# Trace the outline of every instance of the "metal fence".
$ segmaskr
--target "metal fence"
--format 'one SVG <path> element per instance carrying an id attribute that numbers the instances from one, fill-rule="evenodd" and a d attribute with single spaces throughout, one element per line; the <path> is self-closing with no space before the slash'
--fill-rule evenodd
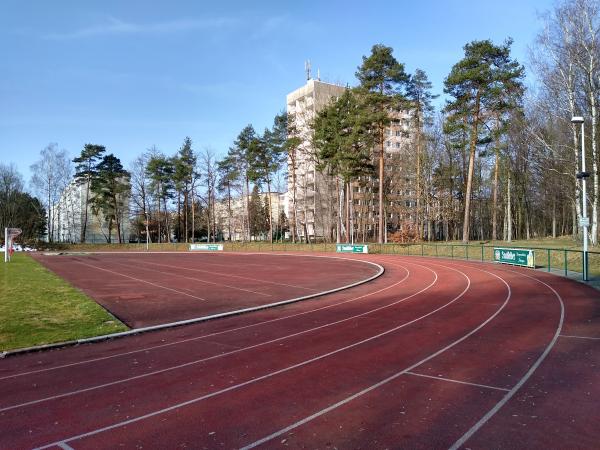
<path id="1" fill-rule="evenodd" d="M 425 256 L 490 262 L 494 262 L 494 248 L 499 246 L 449 243 L 440 243 L 384 244 L 366 243 L 369 248 L 369 253 L 411 256 Z M 515 246 L 514 248 L 520 248 L 534 251 L 536 268 L 583 280 L 583 251 L 579 250 L 552 248 Z M 253 241 L 251 242 L 224 242 L 224 251 L 257 252 L 275 251 L 288 252 L 336 252 L 336 243 L 304 243 Z M 87 244 L 77 244 L 69 247 L 85 250 L 102 250 L 113 249 L 146 250 L 145 243 L 130 243 L 128 244 L 105 244 L 101 245 Z M 600 252 L 590 251 L 588 257 L 588 278 L 600 276 Z M 149 251 L 184 251 L 189 249 L 189 244 L 181 243 L 165 243 L 161 244 L 150 244 Z M 501 247 L 511 247 L 505 244 Z"/>

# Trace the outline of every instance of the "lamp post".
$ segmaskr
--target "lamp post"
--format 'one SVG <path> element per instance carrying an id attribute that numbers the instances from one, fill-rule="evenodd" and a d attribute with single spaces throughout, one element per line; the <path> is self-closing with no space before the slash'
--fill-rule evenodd
<path id="1" fill-rule="evenodd" d="M 586 170 L 585 151 L 584 118 L 581 116 L 575 116 L 570 120 L 574 124 L 581 124 L 581 146 L 582 150 L 581 155 L 581 171 L 577 174 L 577 178 L 582 180 L 582 216 L 580 219 L 580 224 L 583 228 L 583 280 L 588 282 L 588 233 L 589 219 L 587 215 L 587 200 L 586 179 L 591 175 Z"/>

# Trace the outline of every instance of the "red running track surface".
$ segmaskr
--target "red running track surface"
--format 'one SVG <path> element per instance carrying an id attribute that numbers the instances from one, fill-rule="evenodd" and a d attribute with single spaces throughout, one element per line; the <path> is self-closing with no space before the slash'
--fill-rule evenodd
<path id="1" fill-rule="evenodd" d="M 186 320 L 313 295 L 367 279 L 377 274 L 381 270 L 378 266 L 360 261 L 351 261 L 338 258 L 317 256 L 245 254 L 235 253 L 132 253 L 119 253 L 114 252 L 71 255 L 53 255 L 35 254 L 35 258 L 45 266 L 83 291 L 132 328 L 138 328 Z"/>
<path id="2" fill-rule="evenodd" d="M 363 258 L 384 265 L 386 274 L 369 283 L 322 297 L 254 313 L 95 344 L 19 356 L 0 361 L 0 448 L 7 448 L 274 448 L 597 448 L 600 437 L 598 400 L 600 396 L 600 295 L 591 288 L 563 278 L 526 269 L 442 259 L 369 255 Z"/>

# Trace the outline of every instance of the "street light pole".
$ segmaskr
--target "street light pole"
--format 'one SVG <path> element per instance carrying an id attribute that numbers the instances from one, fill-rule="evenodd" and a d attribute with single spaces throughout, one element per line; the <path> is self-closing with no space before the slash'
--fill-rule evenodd
<path id="1" fill-rule="evenodd" d="M 581 222 L 583 229 L 583 280 L 588 282 L 588 233 L 589 219 L 587 215 L 587 199 L 586 178 L 590 176 L 586 171 L 585 144 L 584 123 L 583 117 L 576 116 L 571 119 L 571 123 L 581 123 L 581 172 L 576 176 L 582 180 L 582 213 Z"/>

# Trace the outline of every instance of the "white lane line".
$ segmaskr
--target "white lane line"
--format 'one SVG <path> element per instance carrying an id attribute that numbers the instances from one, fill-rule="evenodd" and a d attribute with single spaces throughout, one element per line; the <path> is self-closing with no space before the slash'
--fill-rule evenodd
<path id="1" fill-rule="evenodd" d="M 60 444 L 56 445 L 64 450 L 75 450 L 74 448 L 65 443 L 58 443 Z"/>
<path id="2" fill-rule="evenodd" d="M 190 277 L 184 275 L 173 273 L 161 271 L 160 270 L 143 267 L 138 263 L 134 266 L 138 269 L 159 273 L 165 275 L 191 280 L 200 283 L 205 283 L 214 285 L 219 286 L 223 286 L 232 289 L 256 294 L 268 297 L 272 297 L 272 295 L 261 292 L 243 288 L 232 286 L 227 284 L 214 282 L 196 278 Z M 131 267 L 131 264 L 118 263 L 112 260 L 110 264 L 114 264 L 126 267 Z"/>
<path id="3" fill-rule="evenodd" d="M 565 338 L 585 339 L 590 340 L 600 340 L 600 337 L 591 337 L 583 336 L 567 335 L 561 334 L 558 336 Z"/>
<path id="4" fill-rule="evenodd" d="M 563 326 L 565 309 L 562 298 L 556 290 L 546 283 L 536 278 L 517 271 L 509 270 L 505 271 L 521 275 L 536 281 L 546 286 L 553 292 L 560 304 L 560 317 L 555 334 L 550 342 L 542 353 L 525 374 L 507 394 L 493 407 L 459 439 L 450 447 L 450 450 L 455 450 L 459 448 L 470 438 L 502 408 L 527 381 L 547 356 L 557 341 Z"/>
<path id="5" fill-rule="evenodd" d="M 463 341 L 477 332 L 495 318 L 507 305 L 512 294 L 510 287 L 506 281 L 490 272 L 481 269 L 477 269 L 494 276 L 499 279 L 506 285 L 508 292 L 504 302 L 494 313 L 478 326 L 460 338 L 454 341 L 445 347 L 435 352 L 418 362 L 398 372 L 383 380 L 360 391 L 305 418 L 258 440 L 241 448 L 241 450 L 249 450 L 265 443 L 315 419 L 352 401 L 394 380 L 421 365 L 445 352 Z M 440 265 L 431 263 L 434 265 Z"/>
<path id="6" fill-rule="evenodd" d="M 206 299 L 201 297 L 197 296 L 181 291 L 174 289 L 145 280 L 134 277 L 127 275 L 114 271 L 82 262 L 78 260 L 74 259 L 74 262 L 100 270 L 108 272 L 113 274 L 131 279 L 140 282 L 144 283 L 163 289 L 167 290 L 199 300 L 203 301 L 207 301 Z"/>
<path id="7" fill-rule="evenodd" d="M 418 373 L 409 371 L 404 374 L 411 375 L 419 377 L 429 378 L 431 379 L 443 381 L 472 386 L 478 387 L 495 390 L 505 391 L 509 391 L 509 389 L 494 386 L 475 383 L 446 378 L 439 376 L 434 376 Z"/>
<path id="8" fill-rule="evenodd" d="M 213 275 L 217 275 L 224 276 L 232 278 L 237 278 L 251 281 L 255 281 L 263 283 L 282 286 L 286 287 L 290 287 L 312 291 L 318 291 L 318 289 L 310 288 L 303 286 L 296 285 L 276 282 L 248 277 L 241 276 L 218 272 L 209 271 L 195 268 L 181 267 L 170 265 L 144 261 L 145 264 L 148 264 L 161 266 L 191 271 L 206 273 Z M 258 266 L 264 267 L 264 265 L 254 264 Z M 224 265 L 219 264 L 220 267 Z M 213 265 L 215 264 L 209 263 L 207 263 Z"/>
<path id="9" fill-rule="evenodd" d="M 402 269 L 406 272 L 404 277 L 399 281 L 378 290 L 336 303 L 289 315 L 252 324 L 212 333 L 158 345 L 146 347 L 136 350 L 112 354 L 107 356 L 94 358 L 61 365 L 47 368 L 33 370 L 0 377 L 0 380 L 15 378 L 23 376 L 47 372 L 56 370 L 110 359 L 149 351 L 182 344 L 206 338 L 235 332 L 290 319 L 346 304 L 383 292 L 399 285 L 408 279 L 410 272 L 406 267 L 396 264 L 391 264 Z"/>
<path id="10" fill-rule="evenodd" d="M 457 296 L 447 303 L 417 318 L 381 333 L 332 351 L 279 370 L 271 372 L 266 374 L 226 388 L 183 402 L 134 418 L 64 439 L 35 449 L 40 450 L 52 447 L 60 443 L 65 443 L 70 442 L 134 423 L 190 405 L 255 383 L 312 363 L 382 337 L 419 321 L 445 308 L 458 300 L 469 290 L 471 283 L 469 278 L 462 272 L 454 270 L 463 274 L 467 280 L 467 284 L 464 290 Z M 437 273 L 430 269 L 428 269 L 436 275 L 434 282 L 429 286 L 420 291 L 413 294 L 405 299 L 412 297 L 429 288 L 437 281 Z"/>
<path id="11" fill-rule="evenodd" d="M 232 355 L 288 339 L 353 320 L 393 306 L 403 302 L 425 291 L 435 284 L 438 278 L 436 273 L 432 271 L 435 275 L 434 280 L 427 286 L 419 291 L 384 306 L 369 310 L 363 313 L 352 316 L 298 332 L 290 334 L 273 339 L 208 357 L 190 361 L 134 376 L 124 378 L 101 384 L 62 393 L 42 398 L 0 408 L 0 413 L 19 408 L 29 406 L 76 395 L 124 383 L 149 377 L 167 372 L 176 370 Z"/>

